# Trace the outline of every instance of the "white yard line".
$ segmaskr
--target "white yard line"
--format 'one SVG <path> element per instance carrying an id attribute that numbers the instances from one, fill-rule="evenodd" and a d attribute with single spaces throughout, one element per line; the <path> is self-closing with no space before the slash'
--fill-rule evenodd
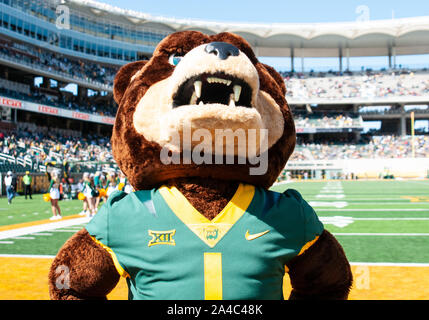
<path id="1" fill-rule="evenodd" d="M 400 263 L 382 262 L 350 262 L 351 265 L 360 266 L 385 266 L 404 267 L 429 267 L 429 263 Z"/>
<path id="2" fill-rule="evenodd" d="M 403 220 L 405 221 L 422 220 L 429 220 L 429 217 L 419 218 L 412 217 L 400 218 L 362 218 L 353 218 L 355 217 L 351 218 L 354 220 L 371 221 L 384 221 L 382 220 L 391 221 Z"/>
<path id="3" fill-rule="evenodd" d="M 313 207 L 330 207 L 343 208 L 349 205 L 348 204 L 348 203 L 344 201 L 333 201 L 329 202 L 321 201 L 309 201 L 309 205 Z M 328 210 L 330 209 L 325 209 Z"/>
<path id="4" fill-rule="evenodd" d="M 402 263 L 382 262 L 350 262 L 350 265 L 359 266 L 389 266 L 410 267 L 429 267 L 429 263 Z M 55 257 L 56 256 L 50 255 L 34 255 L 12 254 L 0 254 L 0 258 L 28 258 L 49 259 L 54 259 Z"/>
<path id="5" fill-rule="evenodd" d="M 283 185 L 293 183 L 296 181 L 292 181 L 288 180 L 290 181 L 284 181 L 276 183 L 273 184 L 273 186 Z"/>
<path id="6" fill-rule="evenodd" d="M 30 234 L 41 235 L 40 232 L 44 233 L 43 232 L 76 225 L 81 225 L 90 221 L 90 218 L 85 217 L 81 218 L 71 219 L 55 222 L 38 225 L 33 226 L 14 229 L 0 232 L 0 240 L 15 237 L 26 235 Z"/>
<path id="7" fill-rule="evenodd" d="M 317 200 L 319 198 L 328 198 L 341 199 L 345 197 L 345 195 L 343 194 L 320 194 L 316 196 Z"/>
<path id="8" fill-rule="evenodd" d="M 389 200 L 396 200 L 399 202 L 409 202 L 409 200 L 407 199 L 397 198 L 399 197 L 391 198 L 379 198 L 375 197 L 367 198 L 362 198 L 364 197 L 357 198 L 350 195 L 347 195 L 346 198 L 350 201 L 360 201 L 377 200 L 382 200 L 380 201 Z"/>
<path id="9" fill-rule="evenodd" d="M 333 233 L 333 235 L 338 236 L 429 236 L 429 233 Z"/>
<path id="10" fill-rule="evenodd" d="M 42 258 L 51 259 L 55 258 L 55 256 L 49 255 L 31 255 L 13 254 L 0 254 L 0 258 Z"/>
<path id="11" fill-rule="evenodd" d="M 34 237 L 30 237 L 21 236 L 17 237 L 14 237 L 10 239 L 19 240 L 33 240 L 36 238 Z"/>
<path id="12" fill-rule="evenodd" d="M 370 211 L 422 211 L 429 212 L 429 207 L 428 209 L 418 208 L 413 209 L 409 208 L 400 209 L 394 208 L 389 209 L 379 208 L 366 208 L 360 209 L 348 208 L 342 208 L 340 209 L 335 208 L 331 209 L 318 209 L 315 211 L 357 211 L 361 212 Z"/>

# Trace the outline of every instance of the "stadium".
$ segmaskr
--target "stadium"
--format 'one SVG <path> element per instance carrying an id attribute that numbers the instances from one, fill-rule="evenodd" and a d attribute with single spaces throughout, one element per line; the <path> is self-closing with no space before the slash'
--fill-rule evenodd
<path id="1" fill-rule="evenodd" d="M 407 66 L 396 63 L 401 56 L 429 55 L 429 17 L 422 17 L 338 23 L 296 24 L 292 23 L 264 24 L 230 23 L 151 16 L 143 12 L 122 9 L 91 0 L 0 0 L 0 288 L 0 300 L 49 299 L 47 276 L 50 264 L 63 243 L 87 223 L 91 217 L 82 215 L 82 202 L 79 198 L 83 176 L 86 172 L 102 180 L 114 176 L 123 189 L 129 187 L 113 159 L 110 142 L 117 106 L 113 98 L 113 80 L 119 68 L 129 62 L 149 59 L 158 43 L 166 36 L 177 31 L 195 30 L 210 34 L 228 31 L 242 36 L 249 42 L 258 57 L 281 57 L 289 59 L 290 70 L 278 70 L 284 79 L 287 90 L 286 99 L 293 112 L 297 137 L 296 149 L 272 189 L 282 192 L 289 188 L 297 189 L 315 209 L 326 228 L 336 236 L 351 263 L 355 281 L 349 299 L 429 299 L 429 187 L 429 65 Z M 49 176 L 58 171 L 60 178 L 62 220 L 52 221 L 51 205 L 42 198 L 49 188 Z M 352 70 L 350 61 L 357 57 L 385 57 L 384 67 Z M 306 59 L 327 57 L 338 59 L 337 67 L 329 70 L 309 70 L 305 66 Z M 5 181 L 9 171 L 15 176 L 17 194 L 9 206 Z M 127 299 L 126 281 L 121 280 L 108 299 Z M 26 199 L 24 177 L 28 171 L 31 176 L 32 200 Z M 291 291 L 287 276 L 284 281 L 284 292 Z"/>

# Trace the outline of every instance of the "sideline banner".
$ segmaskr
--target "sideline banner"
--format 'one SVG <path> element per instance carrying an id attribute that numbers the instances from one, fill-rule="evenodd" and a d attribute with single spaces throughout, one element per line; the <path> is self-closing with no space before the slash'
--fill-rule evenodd
<path id="1" fill-rule="evenodd" d="M 22 100 L 0 96 L 0 105 L 6 107 L 44 114 L 72 119 L 80 120 L 110 125 L 114 125 L 115 118 L 107 116 L 74 111 L 42 104 L 40 104 Z"/>

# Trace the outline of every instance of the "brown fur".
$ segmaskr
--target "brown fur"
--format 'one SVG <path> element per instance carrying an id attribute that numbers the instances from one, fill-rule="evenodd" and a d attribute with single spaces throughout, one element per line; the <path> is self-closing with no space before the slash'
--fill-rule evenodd
<path id="1" fill-rule="evenodd" d="M 63 246 L 58 253 L 51 267 L 49 274 L 49 290 L 51 299 L 60 300 L 102 299 L 106 299 L 106 295 L 114 288 L 119 280 L 119 275 L 113 263 L 111 256 L 102 248 L 93 241 L 86 230 L 82 229 L 70 238 Z M 69 281 L 66 281 L 64 267 L 69 270 Z M 64 287 L 59 290 L 57 283 Z M 68 284 L 68 290 L 64 285 Z"/>
<path id="2" fill-rule="evenodd" d="M 171 34 L 161 41 L 150 60 L 145 64 L 125 90 L 122 84 L 127 82 L 125 74 L 129 73 L 129 80 L 135 73 L 135 69 L 124 65 L 119 72 L 119 80 L 116 82 L 121 84 L 115 92 L 115 98 L 119 106 L 112 136 L 112 146 L 113 154 L 121 170 L 125 173 L 136 190 L 150 189 L 165 181 L 178 178 L 195 177 L 232 181 L 241 181 L 267 188 L 272 185 L 285 165 L 295 146 L 295 128 L 291 113 L 284 96 L 285 89 L 284 82 L 279 74 L 272 68 L 268 68 L 263 64 L 258 62 L 250 46 L 242 37 L 228 33 L 222 33 L 210 36 L 194 31 L 188 31 Z M 161 147 L 156 143 L 147 141 L 144 137 L 135 130 L 133 123 L 133 114 L 139 101 L 151 85 L 170 76 L 175 68 L 168 63 L 169 56 L 173 53 L 185 54 L 196 46 L 215 41 L 221 41 L 233 44 L 248 56 L 257 70 L 260 78 L 260 89 L 268 92 L 280 107 L 284 117 L 284 131 L 282 136 L 268 151 L 269 166 L 266 174 L 261 176 L 249 175 L 249 164 L 208 165 L 210 164 L 197 165 L 193 164 L 165 165 L 160 161 L 160 155 Z"/>
<path id="3" fill-rule="evenodd" d="M 227 204 L 233 196 L 238 186 L 238 182 L 231 182 L 212 180 L 197 178 L 184 178 L 182 179 L 177 179 L 166 182 L 166 185 L 171 186 L 176 186 L 181 193 L 185 196 L 192 206 L 208 219 L 211 220 L 217 216 Z"/>
<path id="4" fill-rule="evenodd" d="M 270 187 L 284 167 L 295 146 L 295 128 L 291 113 L 285 98 L 286 89 L 283 79 L 273 68 L 258 62 L 248 43 L 242 37 L 228 33 L 222 33 L 210 36 L 194 31 L 174 33 L 162 40 L 149 61 L 138 61 L 122 67 L 115 78 L 114 89 L 114 97 L 119 106 L 112 136 L 113 154 L 118 164 L 136 190 L 150 189 L 164 184 L 177 187 L 197 210 L 210 220 L 217 216 L 231 199 L 237 189 L 239 182 L 248 183 L 266 188 Z M 168 77 L 173 73 L 174 67 L 168 63 L 168 57 L 173 53 L 183 55 L 199 45 L 214 41 L 221 41 L 233 44 L 248 56 L 258 72 L 260 89 L 270 94 L 279 106 L 284 117 L 284 133 L 280 138 L 268 151 L 269 166 L 266 174 L 262 176 L 249 176 L 249 165 L 165 165 L 160 162 L 160 145 L 147 141 L 144 136 L 136 132 L 133 125 L 133 116 L 137 103 L 153 84 Z M 65 243 L 55 259 L 49 274 L 50 295 L 52 299 L 104 299 L 118 281 L 119 277 L 109 253 L 93 241 L 85 230 L 81 230 Z M 352 282 L 352 277 L 349 264 L 342 248 L 329 232 L 324 231 L 316 243 L 301 255 L 292 259 L 287 265 L 293 288 L 290 299 L 346 299 Z M 70 271 L 70 289 L 58 289 L 56 285 L 59 276 L 56 272 L 58 266 L 67 266 Z"/>
<path id="5" fill-rule="evenodd" d="M 316 242 L 306 251 L 301 255 L 294 258 L 287 264 L 293 289 L 289 298 L 293 300 L 304 299 L 347 299 L 352 283 L 352 275 L 349 263 L 341 246 L 331 233 L 325 230 Z"/>

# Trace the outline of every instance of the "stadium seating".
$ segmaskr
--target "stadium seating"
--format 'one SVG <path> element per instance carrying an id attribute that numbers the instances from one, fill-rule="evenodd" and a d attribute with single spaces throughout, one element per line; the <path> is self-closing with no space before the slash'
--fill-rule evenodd
<path id="1" fill-rule="evenodd" d="M 418 73 L 404 70 L 400 72 L 379 71 L 366 74 L 357 73 L 350 75 L 341 75 L 324 74 L 314 77 L 309 74 L 289 76 L 285 78 L 285 82 L 287 90 L 287 97 L 298 99 L 304 99 L 323 98 L 333 100 L 337 100 L 343 98 L 373 98 L 429 95 L 429 81 L 427 72 L 421 71 Z"/>

